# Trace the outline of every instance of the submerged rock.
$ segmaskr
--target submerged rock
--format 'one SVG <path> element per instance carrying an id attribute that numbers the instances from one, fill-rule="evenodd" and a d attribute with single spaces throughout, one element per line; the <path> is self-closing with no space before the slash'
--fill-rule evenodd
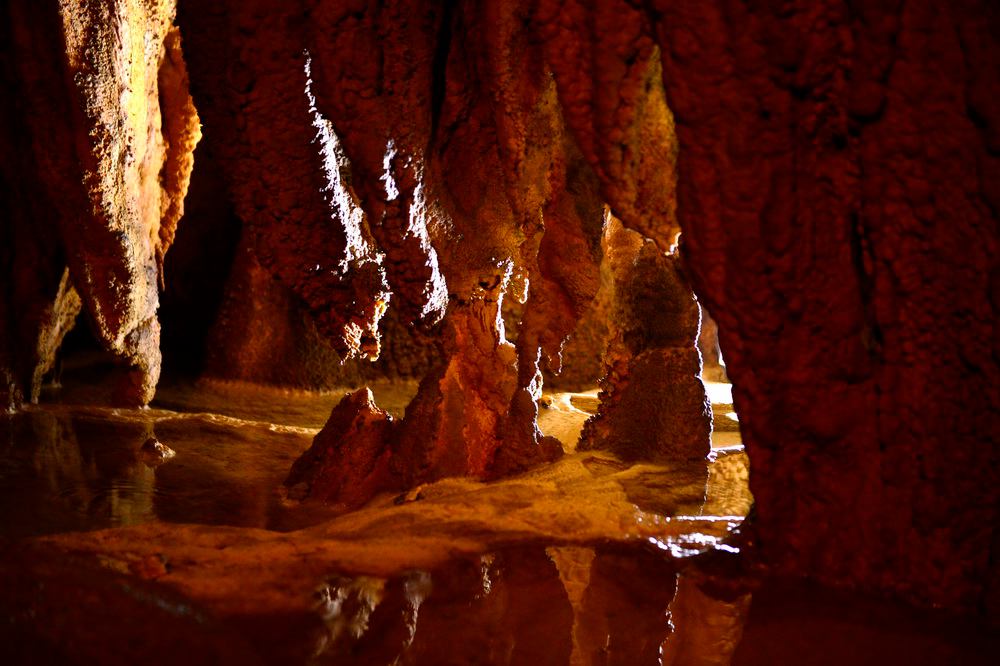
<path id="1" fill-rule="evenodd" d="M 173 449 L 163 444 L 154 437 L 150 437 L 142 445 L 139 452 L 141 460 L 148 466 L 152 467 L 160 464 L 175 457 L 176 453 Z"/>

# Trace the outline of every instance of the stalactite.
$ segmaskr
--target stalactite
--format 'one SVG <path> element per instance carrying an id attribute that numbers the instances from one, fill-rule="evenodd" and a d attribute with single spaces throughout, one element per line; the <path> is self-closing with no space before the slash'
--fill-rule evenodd
<path id="1" fill-rule="evenodd" d="M 79 293 L 95 335 L 126 369 L 117 389 L 118 401 L 145 405 L 152 397 L 160 372 L 159 325 L 156 316 L 160 267 L 181 211 L 191 171 L 191 152 L 198 139 L 198 119 L 187 95 L 176 31 L 172 33 L 173 1 L 82 4 L 66 0 L 55 6 L 16 2 L 10 6 L 19 79 L 26 101 L 25 120 L 32 134 L 38 187 L 53 203 L 73 289 Z M 161 113 L 161 96 L 171 116 L 164 131 Z M 63 322 L 72 319 L 68 311 L 52 315 Z M 42 358 L 37 368 L 49 366 L 52 360 Z M 37 398 L 37 380 L 29 391 Z"/>

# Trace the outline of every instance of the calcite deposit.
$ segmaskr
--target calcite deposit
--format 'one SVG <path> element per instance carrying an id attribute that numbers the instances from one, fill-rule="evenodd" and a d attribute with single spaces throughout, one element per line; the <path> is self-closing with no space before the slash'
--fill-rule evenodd
<path id="1" fill-rule="evenodd" d="M 992 430 L 1000 403 L 997 336 L 998 146 L 1000 51 L 996 42 L 1000 19 L 995 3 L 925 1 L 844 3 L 828 1 L 761 6 L 715 2 L 665 0 L 655 3 L 654 32 L 662 48 L 663 78 L 678 134 L 678 215 L 695 290 L 715 318 L 751 463 L 760 542 L 766 559 L 785 571 L 902 594 L 943 605 L 998 609 L 999 451 Z"/>
<path id="2" fill-rule="evenodd" d="M 171 243 L 181 214 L 192 167 L 191 153 L 201 133 L 189 92 L 178 32 L 172 24 L 175 6 L 173 1 L 84 3 L 67 0 L 56 3 L 11 2 L 5 8 L 9 55 L 4 67 L 11 101 L 5 104 L 10 119 L 4 130 L 24 162 L 7 181 L 8 196 L 16 197 L 19 190 L 49 202 L 42 211 L 35 203 L 9 205 L 19 216 L 5 220 L 16 243 L 5 269 L 5 284 L 10 284 L 7 353 L 14 370 L 5 390 L 15 402 L 24 396 L 37 401 L 42 373 L 50 367 L 59 341 L 82 305 L 95 336 L 126 369 L 118 381 L 117 400 L 141 406 L 152 398 L 160 372 L 159 325 L 156 314 L 163 255 Z M 24 304 L 45 313 L 22 322 L 18 313 L 20 292 L 40 288 L 37 300 Z M 70 279 L 51 280 L 68 265 Z M 38 251 L 32 266 L 19 263 Z M 37 270 L 42 284 L 32 284 Z"/>
<path id="3" fill-rule="evenodd" d="M 601 387 L 599 412 L 586 425 L 578 448 L 612 450 L 625 460 L 671 461 L 703 458 L 709 453 L 712 412 L 701 378 L 701 357 L 696 344 L 699 333 L 700 311 L 677 256 L 665 254 L 639 234 L 625 229 L 613 219 L 606 235 L 606 252 L 614 283 L 614 307 L 610 314 L 611 330 Z"/>
<path id="4" fill-rule="evenodd" d="M 488 480 L 553 460 L 562 450 L 536 427 L 542 384 L 569 359 L 589 357 L 591 370 L 567 374 L 579 383 L 602 367 L 602 404 L 580 442 L 631 462 L 704 459 L 712 420 L 699 376 L 699 302 L 715 321 L 751 465 L 756 553 L 775 571 L 954 608 L 997 613 L 1000 608 L 1000 471 L 994 425 L 1000 412 L 998 212 L 1000 208 L 1000 9 L 985 0 L 722 2 L 715 0 L 350 0 L 108 0 L 11 0 L 0 11 L 0 302 L 0 377 L 5 407 L 39 399 L 65 334 L 78 317 L 117 365 L 115 400 L 141 406 L 152 400 L 161 368 L 159 293 L 191 293 L 185 275 L 206 276 L 203 322 L 171 345 L 178 359 L 201 354 L 207 376 L 319 388 L 372 376 L 339 363 L 377 359 L 388 375 L 420 375 L 420 388 L 403 415 L 391 418 L 363 388 L 342 401 L 287 481 L 289 494 L 357 507 L 376 496 L 455 475 Z M 194 217 L 184 217 L 185 193 L 203 154 L 213 170 Z M 167 250 L 199 220 L 191 235 L 227 249 L 191 247 L 174 263 Z M 517 333 L 505 331 L 503 312 L 516 313 Z M 188 318 L 181 298 L 168 317 Z"/>

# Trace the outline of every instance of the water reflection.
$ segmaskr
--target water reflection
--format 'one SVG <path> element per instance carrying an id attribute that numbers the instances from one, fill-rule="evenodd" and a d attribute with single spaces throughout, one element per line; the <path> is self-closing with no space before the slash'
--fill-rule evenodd
<path id="1" fill-rule="evenodd" d="M 0 492 L 0 516 L 6 534 L 13 536 L 105 526 L 124 526 L 149 521 L 154 515 L 155 471 L 139 459 L 138 451 L 143 442 L 152 435 L 151 424 L 131 423 L 112 428 L 107 423 L 74 419 L 69 416 L 40 412 L 26 418 L 22 415 L 5 416 L 0 424 L 6 445 L 0 451 L 0 477 L 3 482 Z"/>
<path id="2" fill-rule="evenodd" d="M 309 433 L 285 432 L 258 425 L 220 423 L 204 416 L 117 410 L 34 409 L 0 416 L 0 515 L 4 535 L 17 537 L 133 525 L 154 520 L 278 528 L 295 527 L 284 523 L 287 517 L 275 491 L 292 461 L 308 446 Z M 163 447 L 178 452 L 176 458 L 162 455 Z M 163 445 L 151 453 L 150 440 Z"/>
<path id="3" fill-rule="evenodd" d="M 51 548 L 43 539 L 0 548 L 0 664 L 67 663 L 113 665 L 122 664 L 368 664 L 377 665 L 525 664 L 710 666 L 769 666 L 798 663 L 819 666 L 906 664 L 917 666 L 994 663 L 999 644 L 994 630 L 980 619 L 955 617 L 797 583 L 748 581 L 735 561 L 720 553 L 698 560 L 675 560 L 660 552 L 622 544 L 564 545 L 533 544 L 498 549 L 489 554 L 456 558 L 441 566 L 383 577 L 342 572 L 298 581 L 303 555 L 270 561 L 264 570 L 230 558 L 228 566 L 186 571 L 179 586 L 170 581 L 186 565 L 178 559 L 151 577 L 115 570 L 106 558 Z M 202 589 L 197 577 L 214 583 Z"/>
<path id="4" fill-rule="evenodd" d="M 663 666 L 728 666 L 741 640 L 750 608 L 751 596 L 746 583 L 728 586 L 723 594 L 710 592 L 697 567 L 692 567 L 677 575 L 677 591 L 669 607 L 673 625 L 677 628 L 663 643 L 662 658 Z"/>
<path id="5" fill-rule="evenodd" d="M 325 582 L 318 591 L 317 611 L 327 629 L 317 643 L 316 662 L 330 664 L 488 664 L 670 665 L 728 663 L 738 639 L 749 598 L 746 594 L 725 602 L 705 594 L 696 579 L 678 575 L 675 561 L 654 551 L 610 545 L 591 547 L 522 547 L 506 549 L 476 558 L 456 560 L 432 572 L 410 572 L 387 579 L 338 575 Z"/>
<path id="6" fill-rule="evenodd" d="M 298 424 L 320 414 L 312 399 L 301 405 L 290 398 L 278 416 L 254 404 L 238 406 L 243 416 L 54 405 L 0 417 L 0 590 L 0 663 L 36 663 L 50 651 L 54 661 L 109 664 L 198 662 L 298 664 L 664 664 L 668 666 L 785 664 L 988 663 L 999 647 L 987 631 L 963 620 L 951 625 L 908 609 L 818 592 L 754 589 L 754 604 L 726 540 L 750 507 L 746 456 L 739 446 L 717 446 L 707 463 L 674 466 L 628 465 L 599 452 L 575 455 L 520 477 L 490 484 L 455 479 L 423 487 L 399 505 L 388 495 L 361 512 L 338 518 L 283 504 L 275 492 L 294 459 L 309 445 L 313 432 Z M 149 520 L 283 529 L 323 523 L 294 535 L 222 530 L 193 533 L 170 526 L 144 533 L 138 530 L 14 543 L 13 537 L 131 525 Z M 492 549 L 489 554 L 456 558 L 441 567 L 410 571 L 409 552 L 466 553 Z M 142 451 L 152 438 L 178 453 L 169 461 Z M 336 560 L 341 570 L 314 587 Z M 400 571 L 390 577 L 371 576 L 371 571 Z M 714 549 L 707 557 L 676 559 Z"/>
<path id="7" fill-rule="evenodd" d="M 178 413 L 160 409 L 122 410 L 82 405 L 53 405 L 0 416 L 0 518 L 5 536 L 19 537 L 132 525 L 155 520 L 179 523 L 220 524 L 287 531 L 314 524 L 336 515 L 329 507 L 285 502 L 277 491 L 293 462 L 310 444 L 314 430 L 267 421 L 251 421 L 209 413 Z M 548 499 L 561 502 L 562 495 L 593 505 L 595 518 L 612 503 L 627 503 L 654 519 L 663 516 L 743 515 L 750 504 L 743 450 L 735 450 L 719 460 L 670 465 L 628 465 L 599 452 L 570 456 L 562 464 L 534 471 L 531 482 L 513 479 L 481 494 L 483 502 L 502 503 L 505 511 L 534 506 L 540 499 L 538 483 Z M 423 499 L 453 492 L 456 483 L 447 481 L 419 491 Z M 568 515 L 575 508 L 571 506 L 558 509 Z M 387 520 L 396 514 L 386 507 Z M 467 492 L 476 492 L 476 487 L 466 484 Z"/>

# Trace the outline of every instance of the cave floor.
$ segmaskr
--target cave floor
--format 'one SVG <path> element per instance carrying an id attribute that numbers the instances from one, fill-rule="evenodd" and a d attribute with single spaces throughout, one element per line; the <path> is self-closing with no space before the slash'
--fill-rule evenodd
<path id="1" fill-rule="evenodd" d="M 323 506 L 287 501 L 278 489 L 293 460 L 307 448 L 342 392 L 304 393 L 227 384 L 165 385 L 149 410 L 123 410 L 98 406 L 104 397 L 81 388 L 52 392 L 46 404 L 0 417 L 0 581 L 5 663 L 38 663 L 40 658 L 100 663 L 196 663 L 645 664 L 870 663 L 895 642 L 923 646 L 908 663 L 975 663 L 981 647 L 968 627 L 927 620 L 918 634 L 910 609 L 876 607 L 889 633 L 849 618 L 864 605 L 853 598 L 814 603 L 826 593 L 764 585 L 746 570 L 735 534 L 751 506 L 747 466 L 726 385 L 708 385 L 717 418 L 712 453 L 706 461 L 676 466 L 628 465 L 603 452 L 575 452 L 574 441 L 596 402 L 596 393 L 551 393 L 543 398 L 539 428 L 564 442 L 566 457 L 521 476 L 490 483 L 458 478 L 425 485 L 402 495 L 380 497 L 359 511 L 343 514 Z M 413 383 L 375 383 L 378 404 L 399 415 L 417 387 Z M 819 638 L 793 662 L 780 661 L 785 632 L 808 637 L 810 628 Z M 139 451 L 151 436 L 177 452 L 175 458 L 156 464 Z M 823 632 L 839 626 L 840 634 L 862 637 L 846 643 Z M 783 600 L 802 599 L 800 613 L 791 616 Z M 751 590 L 760 600 L 751 612 Z"/>

